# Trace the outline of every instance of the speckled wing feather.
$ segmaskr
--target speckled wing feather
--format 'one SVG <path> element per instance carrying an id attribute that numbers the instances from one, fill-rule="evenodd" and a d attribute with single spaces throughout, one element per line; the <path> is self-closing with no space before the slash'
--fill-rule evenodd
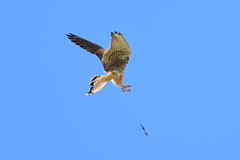
<path id="1" fill-rule="evenodd" d="M 105 51 L 105 49 L 98 45 L 82 38 L 70 33 L 71 34 L 67 34 L 68 38 L 77 45 L 78 45 L 82 48 L 93 54 L 95 54 L 102 62 L 102 58 Z"/>
<path id="2" fill-rule="evenodd" d="M 111 32 L 111 37 L 110 48 L 104 53 L 102 61 L 105 63 L 111 63 L 111 58 L 113 55 L 114 54 L 116 55 L 117 53 L 117 57 L 120 58 L 128 56 L 131 54 L 131 51 L 129 46 L 127 42 L 120 32 L 118 32 L 114 31 L 116 32 Z"/>
<path id="3" fill-rule="evenodd" d="M 130 48 L 127 42 L 120 32 L 115 32 L 117 31 L 113 32 L 115 33 L 111 32 L 111 37 L 110 48 L 116 50 L 120 50 L 126 53 L 123 54 L 126 54 L 128 57 L 131 53 Z"/>

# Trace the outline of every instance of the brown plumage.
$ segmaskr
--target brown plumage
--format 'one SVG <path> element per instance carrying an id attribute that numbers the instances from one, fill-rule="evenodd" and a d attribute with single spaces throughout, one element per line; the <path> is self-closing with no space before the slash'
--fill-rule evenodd
<path id="1" fill-rule="evenodd" d="M 77 45 L 95 55 L 99 58 L 103 65 L 104 69 L 104 70 L 107 75 L 101 75 L 95 76 L 92 78 L 90 83 L 91 87 L 89 91 L 86 95 L 92 94 L 95 93 L 101 89 L 107 82 L 111 80 L 116 86 L 118 86 L 122 87 L 122 91 L 130 91 L 130 89 L 126 89 L 131 86 L 125 86 L 122 84 L 123 80 L 123 76 L 124 72 L 123 72 L 129 60 L 129 56 L 131 53 L 130 48 L 127 42 L 120 32 L 119 33 L 115 31 L 115 33 L 111 32 L 111 39 L 110 46 L 107 50 L 98 45 L 77 36 L 73 34 L 67 34 L 68 38 Z"/>

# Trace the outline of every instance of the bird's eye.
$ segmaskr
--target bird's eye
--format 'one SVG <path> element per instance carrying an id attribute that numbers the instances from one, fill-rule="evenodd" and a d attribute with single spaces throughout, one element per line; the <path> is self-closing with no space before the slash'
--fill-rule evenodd
<path id="1" fill-rule="evenodd" d="M 128 56 L 123 59 L 128 60 L 129 60 L 129 56 Z"/>

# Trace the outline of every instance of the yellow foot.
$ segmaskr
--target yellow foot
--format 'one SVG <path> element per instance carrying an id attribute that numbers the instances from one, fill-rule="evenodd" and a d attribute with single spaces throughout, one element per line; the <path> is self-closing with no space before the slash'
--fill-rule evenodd
<path id="1" fill-rule="evenodd" d="M 126 86 L 122 86 L 121 91 L 122 89 L 122 92 L 128 91 L 132 91 L 129 89 L 125 89 L 132 86 L 130 85 Z"/>

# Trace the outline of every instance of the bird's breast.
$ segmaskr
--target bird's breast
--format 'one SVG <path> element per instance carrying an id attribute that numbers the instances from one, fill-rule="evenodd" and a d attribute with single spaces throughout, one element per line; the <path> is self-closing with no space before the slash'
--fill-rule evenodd
<path id="1" fill-rule="evenodd" d="M 110 73 L 114 74 L 117 74 L 117 76 L 122 76 L 123 75 L 123 71 L 121 70 L 111 70 L 106 73 L 112 72 Z"/>

